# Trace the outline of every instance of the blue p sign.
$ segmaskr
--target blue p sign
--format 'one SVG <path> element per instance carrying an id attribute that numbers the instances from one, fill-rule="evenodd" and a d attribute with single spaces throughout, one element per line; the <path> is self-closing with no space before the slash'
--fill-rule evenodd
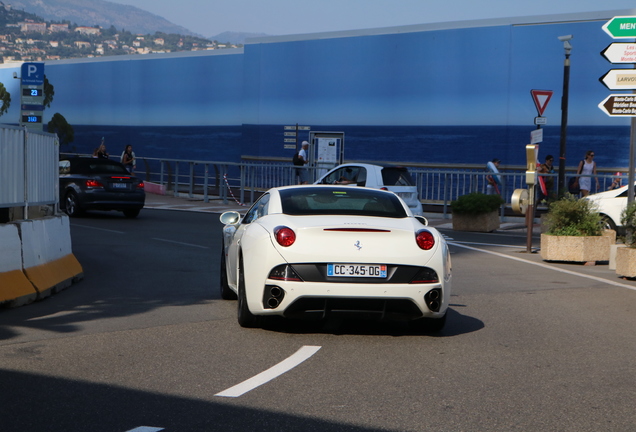
<path id="1" fill-rule="evenodd" d="M 22 85 L 43 85 L 44 81 L 44 63 L 23 63 L 21 69 L 21 81 Z"/>

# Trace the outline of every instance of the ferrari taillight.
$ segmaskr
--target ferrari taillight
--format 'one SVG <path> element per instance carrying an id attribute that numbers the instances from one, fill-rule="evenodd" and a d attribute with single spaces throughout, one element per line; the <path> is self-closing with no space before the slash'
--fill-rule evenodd
<path id="1" fill-rule="evenodd" d="M 296 234 L 291 228 L 283 226 L 279 226 L 274 229 L 274 233 L 276 240 L 278 244 L 284 247 L 289 247 L 295 242 L 296 238 Z"/>
<path id="2" fill-rule="evenodd" d="M 144 182 L 140 182 L 135 186 L 139 189 L 144 189 L 145 185 L 144 186 Z"/>
<path id="3" fill-rule="evenodd" d="M 92 179 L 88 179 L 87 181 L 86 179 L 86 187 L 89 188 L 103 188 L 104 186 L 102 183 L 96 180 Z"/>
<path id="4" fill-rule="evenodd" d="M 432 249 L 435 244 L 435 239 L 433 235 L 430 231 L 426 230 L 421 230 L 416 233 L 416 242 L 419 247 L 424 250 L 428 250 Z"/>

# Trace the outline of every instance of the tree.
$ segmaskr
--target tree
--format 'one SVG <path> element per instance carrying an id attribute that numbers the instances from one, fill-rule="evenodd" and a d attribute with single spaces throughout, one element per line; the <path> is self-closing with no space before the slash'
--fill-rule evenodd
<path id="1" fill-rule="evenodd" d="M 53 101 L 54 95 L 55 94 L 53 85 L 51 85 L 46 76 L 45 74 L 44 77 L 44 83 L 43 88 L 44 98 L 43 105 L 47 107 L 51 107 L 50 106 Z"/>
<path id="2" fill-rule="evenodd" d="M 55 113 L 50 121 L 47 126 L 47 130 L 49 133 L 53 133 L 57 134 L 60 141 L 60 146 L 65 145 L 70 143 L 74 141 L 74 131 L 72 127 L 60 113 Z"/>
<path id="3" fill-rule="evenodd" d="M 0 83 L 0 103 L 1 101 L 0 110 L 0 116 L 6 113 L 10 107 L 11 99 L 10 93 L 7 91 L 3 83 Z"/>

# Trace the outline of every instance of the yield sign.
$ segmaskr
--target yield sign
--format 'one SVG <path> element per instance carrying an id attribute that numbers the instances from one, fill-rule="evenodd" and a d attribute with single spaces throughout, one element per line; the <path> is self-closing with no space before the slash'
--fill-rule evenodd
<path id="1" fill-rule="evenodd" d="M 539 116 L 542 116 L 554 92 L 550 90 L 531 90 L 531 94 L 537 110 Z"/>

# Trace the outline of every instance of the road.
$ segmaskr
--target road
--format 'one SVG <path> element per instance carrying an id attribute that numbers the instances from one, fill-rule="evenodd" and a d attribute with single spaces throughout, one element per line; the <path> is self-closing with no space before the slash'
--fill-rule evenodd
<path id="1" fill-rule="evenodd" d="M 73 252 L 85 269 L 85 279 L 51 298 L 20 308 L 0 311 L 0 410 L 3 432 L 64 431 L 118 432 L 131 431 L 251 431 L 636 431 L 636 290 L 636 282 L 618 279 L 604 266 L 555 265 L 543 263 L 538 255 L 525 253 L 525 233 L 479 234 L 442 230 L 453 246 L 453 299 L 447 327 L 439 337 L 414 335 L 404 324 L 334 321 L 318 325 L 277 323 L 266 329 L 243 329 L 236 323 L 236 302 L 220 300 L 217 289 L 221 226 L 216 214 L 147 210 L 133 221 L 114 213 L 97 214 L 71 221 Z M 310 351 L 306 358 L 276 377 L 233 398 L 218 395 L 281 363 L 303 349 Z"/>

